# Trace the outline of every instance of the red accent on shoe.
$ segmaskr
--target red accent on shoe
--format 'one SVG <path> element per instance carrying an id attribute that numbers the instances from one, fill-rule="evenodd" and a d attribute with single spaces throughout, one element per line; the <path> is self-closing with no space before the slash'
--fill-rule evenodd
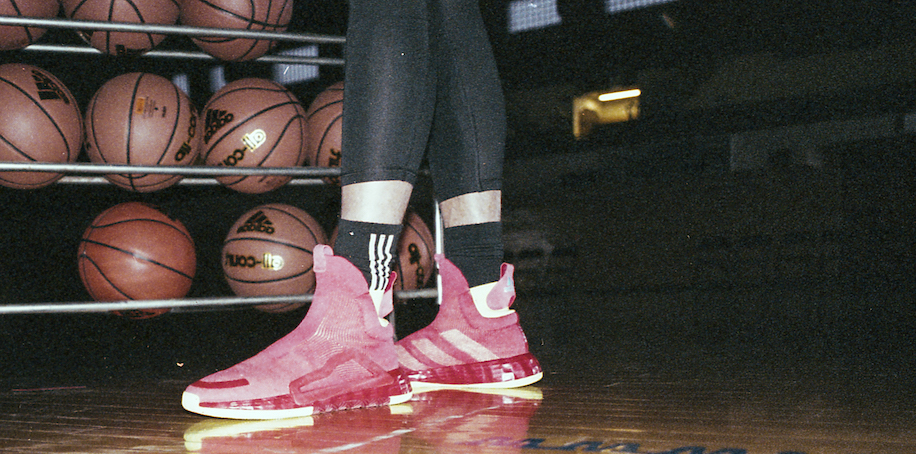
<path id="1" fill-rule="evenodd" d="M 474 304 L 466 279 L 454 265 L 441 255 L 436 255 L 442 283 L 442 303 L 435 319 L 429 326 L 406 337 L 396 344 L 399 361 L 414 383 L 503 387 L 524 386 L 540 379 L 542 372 L 539 364 L 531 353 L 515 312 L 496 318 L 482 317 Z M 495 309 L 507 309 L 514 301 L 513 266 L 504 264 L 500 279 L 488 296 L 488 305 Z"/>
<path id="2" fill-rule="evenodd" d="M 238 380 L 220 381 L 212 382 L 208 382 L 204 380 L 200 380 L 191 385 L 203 389 L 224 389 L 245 386 L 249 384 L 248 380 L 244 379 L 236 379 Z"/>

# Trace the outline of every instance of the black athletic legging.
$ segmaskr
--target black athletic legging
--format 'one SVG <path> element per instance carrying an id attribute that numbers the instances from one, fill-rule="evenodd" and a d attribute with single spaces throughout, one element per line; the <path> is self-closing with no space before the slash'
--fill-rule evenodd
<path id="1" fill-rule="evenodd" d="M 344 118 L 342 128 L 342 184 L 398 179 L 414 184 L 426 149 L 437 197 L 441 201 L 467 193 L 500 189 L 505 135 L 505 117 L 503 96 L 490 44 L 476 0 L 350 0 L 345 73 Z"/>

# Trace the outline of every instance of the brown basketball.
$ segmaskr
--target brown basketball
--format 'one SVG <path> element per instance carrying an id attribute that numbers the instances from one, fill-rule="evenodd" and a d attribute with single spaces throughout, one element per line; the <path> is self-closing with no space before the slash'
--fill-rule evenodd
<path id="1" fill-rule="evenodd" d="M 402 232 L 399 239 L 397 252 L 398 256 L 398 261 L 394 269 L 397 273 L 397 279 L 394 285 L 394 290 L 412 290 L 422 288 L 428 283 L 434 268 L 435 242 L 432 233 L 421 217 L 411 210 L 408 210 L 404 219 Z M 338 234 L 338 230 L 335 226 L 330 238 L 331 245 L 335 244 Z"/>
<path id="2" fill-rule="evenodd" d="M 248 30 L 254 31 L 281 32 L 285 31 L 291 19 L 293 8 L 293 0 L 184 0 L 181 6 L 181 22 L 190 26 Z M 275 43 L 271 40 L 223 37 L 195 37 L 191 39 L 200 49 L 216 58 L 227 61 L 243 61 L 255 59 L 265 54 L 273 48 Z"/>
<path id="3" fill-rule="evenodd" d="M 104 84 L 94 95 L 86 109 L 85 121 L 87 154 L 93 163 L 145 165 L 191 165 L 199 153 L 197 129 L 197 113 L 187 95 L 166 78 L 157 75 L 144 73 L 130 73 L 115 77 Z M 140 192 L 151 192 L 171 186 L 181 179 L 181 175 L 155 174 L 110 174 L 105 177 L 119 187 Z"/>
<path id="4" fill-rule="evenodd" d="M 152 205 L 136 202 L 127 202 L 112 207 L 100 214 L 83 234 L 78 251 L 78 263 L 81 280 L 92 298 L 98 301 L 110 301 L 182 298 L 189 291 L 196 269 L 196 254 L 193 240 L 184 226 L 177 220 L 169 217 Z M 135 318 L 148 318 L 168 311 L 168 309 L 132 311 L 118 314 Z"/>
<path id="5" fill-rule="evenodd" d="M 422 288 L 427 284 L 433 272 L 435 248 L 434 238 L 429 228 L 419 215 L 412 211 L 408 211 L 405 218 L 401 235 L 398 245 L 398 261 L 396 270 L 399 276 L 395 284 L 395 289 L 402 290 L 410 290 Z"/>
<path id="6" fill-rule="evenodd" d="M 60 6 L 57 0 L 0 0 L 0 15 L 7 16 L 16 16 L 34 18 L 52 18 L 57 16 Z M 38 40 L 48 30 L 43 28 L 12 26 L 0 26 L 0 50 L 11 50 L 24 48 Z"/>
<path id="7" fill-rule="evenodd" d="M 304 210 L 285 204 L 267 204 L 256 207 L 242 215 L 234 224 L 226 238 L 222 249 L 224 274 L 233 292 L 240 296 L 269 296 L 306 294 L 314 290 L 315 280 L 312 258 L 313 249 L 318 244 L 326 244 L 327 238 L 319 223 Z M 300 308 L 306 303 L 292 303 L 255 306 L 261 310 L 271 312 L 284 312 Z"/>
<path id="8" fill-rule="evenodd" d="M 304 109 L 296 97 L 281 85 L 265 79 L 249 78 L 229 83 L 211 96 L 203 111 L 201 153 L 207 165 L 250 167 L 300 167 L 305 161 L 304 145 L 306 138 Z M 229 188 L 245 193 L 265 193 L 291 181 L 290 176 L 274 175 L 270 176 L 235 176 L 217 177 L 218 181 Z"/>
<path id="9" fill-rule="evenodd" d="M 177 23 L 179 16 L 179 0 L 60 0 L 66 14 L 70 19 L 143 24 L 172 25 Z M 134 55 L 141 54 L 151 49 L 164 40 L 166 35 L 134 32 L 115 32 L 96 30 L 85 30 L 78 33 L 93 47 L 104 53 L 115 55 Z"/>
<path id="10" fill-rule="evenodd" d="M 344 89 L 343 82 L 339 82 L 330 86 L 317 96 L 310 105 L 306 112 L 307 124 L 307 143 L 306 147 L 307 159 L 310 165 L 320 167 L 339 167 L 341 156 L 341 133 L 343 113 L 343 97 Z M 325 178 L 325 181 L 331 184 L 340 184 L 340 179 L 336 178 Z"/>
<path id="11" fill-rule="evenodd" d="M 13 63 L 0 65 L 0 99 L 4 105 L 0 109 L 0 161 L 15 162 L 39 162 L 62 163 L 74 162 L 79 155 L 83 136 L 82 115 L 74 97 L 61 81 L 47 71 L 31 65 Z M 22 189 L 31 189 L 46 186 L 60 179 L 63 174 L 40 172 L 1 172 L 0 185 Z"/>

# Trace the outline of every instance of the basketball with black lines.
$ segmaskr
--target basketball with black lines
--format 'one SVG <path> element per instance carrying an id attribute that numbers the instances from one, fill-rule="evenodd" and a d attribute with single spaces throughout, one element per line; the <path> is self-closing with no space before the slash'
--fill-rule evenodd
<path id="1" fill-rule="evenodd" d="M 34 18 L 52 18 L 56 17 L 60 8 L 58 0 L 0 0 L 0 16 L 14 16 Z M 42 28 L 18 26 L 0 26 L 0 50 L 12 50 L 24 48 L 35 42 L 45 34 L 48 29 Z"/>
<path id="2" fill-rule="evenodd" d="M 196 270 L 196 255 L 194 242 L 188 231 L 181 222 L 170 217 L 153 205 L 137 202 L 126 202 L 109 208 L 95 218 L 82 236 L 78 249 L 78 261 L 79 274 L 84 286 L 92 298 L 97 301 L 144 300 L 152 299 L 171 299 L 184 297 L 190 289 Z M 132 318 L 147 318 L 164 313 L 169 309 L 154 309 L 150 310 L 117 313 Z"/>
<path id="3" fill-rule="evenodd" d="M 342 134 L 343 102 L 344 86 L 342 81 L 328 87 L 313 100 L 306 112 L 307 124 L 307 137 L 306 148 L 307 160 L 310 165 L 320 167 L 339 167 L 342 154 L 341 138 Z M 331 184 L 339 184 L 339 178 L 325 178 L 325 181 Z"/>
<path id="4" fill-rule="evenodd" d="M 272 32 L 282 32 L 286 30 L 292 16 L 293 0 L 183 0 L 181 4 L 181 22 L 189 26 Z M 275 44 L 274 40 L 207 36 L 199 37 L 195 36 L 191 39 L 201 50 L 216 58 L 226 61 L 245 61 L 255 59 L 262 56 L 271 50 Z"/>
<path id="5" fill-rule="evenodd" d="M 316 244 L 327 244 L 327 237 L 320 224 L 304 210 L 290 205 L 275 203 L 257 206 L 242 215 L 231 227 L 222 247 L 222 267 L 227 281 L 234 294 L 241 296 L 270 296 L 306 294 L 313 291 L 315 283 L 312 252 Z M 283 312 L 301 308 L 305 303 L 262 305 L 254 306 L 262 311 Z"/>
<path id="6" fill-rule="evenodd" d="M 87 154 L 92 162 L 100 164 L 123 164 L 153 166 L 165 165 L 172 166 L 189 165 L 195 162 L 199 152 L 197 123 L 199 115 L 187 95 L 167 78 L 158 75 L 145 73 L 128 73 L 116 77 L 103 84 L 94 95 L 86 108 L 85 121 L 86 136 L 85 141 Z M 149 173 L 131 174 L 109 174 L 104 176 L 114 184 L 122 188 L 139 192 L 149 192 L 163 189 L 173 185 L 181 179 L 180 175 Z"/>
<path id="7" fill-rule="evenodd" d="M 278 83 L 263 78 L 246 78 L 229 83 L 212 95 L 202 111 L 203 120 L 200 124 L 201 154 L 207 165 L 231 167 L 297 167 L 302 165 L 306 158 L 305 153 L 306 131 L 305 110 L 295 95 Z M 216 179 L 224 186 L 243 193 L 264 193 L 286 184 L 293 177 L 282 175 L 241 176 L 223 176 Z"/>
<path id="8" fill-rule="evenodd" d="M 60 0 L 67 18 L 78 20 L 84 20 L 140 24 L 173 25 L 177 23 L 180 11 L 179 0 Z M 78 34 L 93 47 L 104 53 L 112 55 L 138 55 L 149 51 L 165 39 L 166 35 L 149 33 L 94 30 L 80 30 Z"/>
<path id="9" fill-rule="evenodd" d="M 428 282 L 433 272 L 434 266 L 435 243 L 434 238 L 428 226 L 416 212 L 409 210 L 405 216 L 401 235 L 398 244 L 398 259 L 396 270 L 399 276 L 395 284 L 395 290 L 411 290 L 423 288 Z"/>
<path id="10" fill-rule="evenodd" d="M 70 163 L 76 161 L 82 147 L 83 133 L 82 114 L 75 98 L 63 83 L 51 73 L 35 66 L 17 63 L 0 65 L 0 101 L 4 104 L 0 108 L 0 161 L 30 163 Z M 59 173 L 35 172 L 18 172 L 0 172 L 0 185 L 22 189 L 33 189 L 50 185 L 64 176 Z"/>

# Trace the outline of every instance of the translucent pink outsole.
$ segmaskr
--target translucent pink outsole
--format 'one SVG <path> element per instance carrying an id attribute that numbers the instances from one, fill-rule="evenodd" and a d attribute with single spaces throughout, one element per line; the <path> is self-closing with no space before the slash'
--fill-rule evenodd
<path id="1" fill-rule="evenodd" d="M 408 375 L 412 384 L 416 386 L 428 385 L 442 387 L 470 387 L 509 388 L 526 386 L 540 380 L 543 375 L 540 365 L 534 356 L 530 353 L 526 353 L 514 357 L 461 365 L 439 367 L 422 371 L 408 371 Z"/>
<path id="2" fill-rule="evenodd" d="M 222 418 L 243 419 L 273 419 L 308 416 L 325 412 L 399 404 L 411 399 L 412 393 L 408 379 L 404 372 L 396 370 L 388 372 L 392 379 L 389 384 L 343 392 L 332 397 L 303 405 L 296 403 L 291 395 L 284 395 L 266 398 L 223 402 L 200 402 L 196 395 L 186 392 L 182 401 L 185 408 L 190 411 L 207 416 Z"/>

